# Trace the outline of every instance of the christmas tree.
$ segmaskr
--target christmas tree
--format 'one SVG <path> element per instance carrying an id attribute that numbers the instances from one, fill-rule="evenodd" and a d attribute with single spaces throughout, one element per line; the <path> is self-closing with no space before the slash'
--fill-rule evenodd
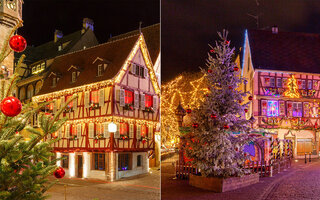
<path id="1" fill-rule="evenodd" d="M 284 97 L 285 96 L 293 98 L 299 98 L 300 96 L 300 94 L 298 88 L 297 81 L 294 76 L 293 74 L 291 77 L 292 78 L 289 78 L 287 86 L 288 86 L 288 91 L 287 89 L 284 93 Z"/>
<path id="2" fill-rule="evenodd" d="M 227 39 L 228 32 L 224 30 L 222 33 L 218 33 L 220 40 L 216 42 L 216 46 L 211 48 L 207 62 L 208 70 L 202 69 L 209 91 L 205 96 L 205 100 L 200 107 L 192 111 L 193 130 L 186 138 L 187 140 L 185 150 L 187 156 L 191 159 L 193 164 L 200 169 L 202 176 L 213 177 L 222 177 L 239 176 L 243 175 L 247 171 L 242 167 L 247 158 L 247 154 L 243 152 L 243 147 L 248 142 L 249 120 L 243 119 L 244 112 L 247 112 L 248 103 L 241 105 L 241 103 L 248 94 L 239 90 L 238 86 L 245 80 L 239 76 L 239 69 L 235 62 L 233 62 L 234 49 L 229 47 L 230 43 Z M 253 99 L 250 95 L 249 99 Z"/>
<path id="3" fill-rule="evenodd" d="M 56 163 L 57 159 L 48 159 L 54 155 L 51 151 L 50 145 L 57 140 L 47 142 L 42 141 L 48 135 L 56 132 L 67 119 L 57 119 L 65 107 L 60 109 L 53 117 L 47 113 L 40 112 L 42 108 L 48 104 L 36 105 L 30 103 L 22 106 L 21 102 L 12 95 L 12 91 L 19 79 L 19 74 L 14 74 L 10 77 L 5 76 L 7 70 L 3 70 L 0 82 L 0 97 L 1 101 L 0 108 L 1 108 L 0 119 L 0 199 L 11 200 L 33 200 L 44 199 L 47 197 L 43 194 L 55 183 L 50 183 L 46 178 L 54 172 L 56 177 L 62 177 L 64 173 L 63 169 L 57 169 Z M 13 34 L 19 26 L 19 23 L 9 34 L 1 49 L 0 60 L 0 64 L 10 54 L 12 50 L 19 52 L 23 51 L 26 46 L 26 42 L 23 37 Z M 40 122 L 40 128 L 34 128 L 29 125 L 31 119 L 36 113 Z M 19 60 L 16 67 L 16 71 L 19 70 L 21 64 L 25 56 L 23 55 Z M 23 130 L 29 133 L 28 138 L 20 134 Z M 71 98 L 66 104 L 71 101 Z"/>

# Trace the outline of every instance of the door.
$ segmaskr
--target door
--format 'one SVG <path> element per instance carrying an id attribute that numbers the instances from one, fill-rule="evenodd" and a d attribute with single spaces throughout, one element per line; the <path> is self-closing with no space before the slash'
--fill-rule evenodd
<path id="1" fill-rule="evenodd" d="M 83 159 L 82 155 L 78 155 L 78 177 L 81 178 L 82 178 L 83 174 Z"/>

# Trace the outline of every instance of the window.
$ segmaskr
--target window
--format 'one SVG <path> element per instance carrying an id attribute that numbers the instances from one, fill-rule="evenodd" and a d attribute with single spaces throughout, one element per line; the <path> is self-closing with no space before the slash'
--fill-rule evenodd
<path id="1" fill-rule="evenodd" d="M 72 72 L 72 82 L 73 84 L 76 80 L 76 72 Z"/>
<path id="2" fill-rule="evenodd" d="M 308 80 L 308 89 L 311 90 L 312 88 L 313 83 L 312 80 Z"/>
<path id="3" fill-rule="evenodd" d="M 267 104 L 267 116 L 271 117 L 278 116 L 279 116 L 279 112 L 278 101 L 268 101 Z"/>
<path id="4" fill-rule="evenodd" d="M 46 106 L 49 111 L 53 111 L 54 106 L 54 102 L 52 102 Z"/>
<path id="5" fill-rule="evenodd" d="M 143 156 L 139 155 L 137 157 L 137 167 L 141 167 L 142 165 L 142 157 Z"/>
<path id="6" fill-rule="evenodd" d="M 272 77 L 270 79 L 270 87 L 275 87 L 275 79 L 276 78 Z"/>
<path id="7" fill-rule="evenodd" d="M 144 67 L 140 67 L 140 75 L 143 79 L 144 77 Z"/>
<path id="8" fill-rule="evenodd" d="M 98 76 L 102 76 L 103 68 L 102 64 L 98 65 Z"/>
<path id="9" fill-rule="evenodd" d="M 145 78 L 145 67 L 137 65 L 137 64 L 132 63 L 132 65 L 130 66 L 135 67 L 135 73 L 134 71 L 135 75 L 139 76 L 143 78 Z M 132 74 L 134 70 L 131 69 Z"/>
<path id="10" fill-rule="evenodd" d="M 90 102 L 96 104 L 100 103 L 99 102 L 99 99 L 98 90 L 95 90 L 91 92 L 91 97 Z"/>
<path id="11" fill-rule="evenodd" d="M 76 127 L 75 125 L 72 125 L 70 126 L 71 130 L 70 129 L 71 136 L 77 136 L 77 132 Z"/>
<path id="12" fill-rule="evenodd" d="M 293 107 L 292 116 L 295 117 L 302 117 L 302 103 L 300 102 L 293 102 L 292 107 Z"/>
<path id="13" fill-rule="evenodd" d="M 128 123 L 120 123 L 120 135 L 128 135 Z"/>
<path id="14" fill-rule="evenodd" d="M 136 76 L 137 74 L 139 77 L 140 72 L 139 74 L 140 70 L 140 66 L 136 65 Z"/>
<path id="15" fill-rule="evenodd" d="M 67 108 L 70 108 L 68 109 L 73 108 L 73 99 L 72 102 L 71 100 L 67 106 Z M 72 98 L 72 95 L 70 95 L 66 97 L 66 101 L 67 101 Z"/>
<path id="16" fill-rule="evenodd" d="M 25 95 L 26 92 L 25 91 L 25 87 L 21 87 L 19 93 L 19 98 L 20 100 L 24 100 L 25 98 L 26 93 Z"/>
<path id="17" fill-rule="evenodd" d="M 28 85 L 27 90 L 27 99 L 31 99 L 32 95 L 33 97 L 33 92 L 34 88 L 33 90 L 33 85 L 29 84 L 31 85 Z"/>
<path id="18" fill-rule="evenodd" d="M 306 80 L 302 80 L 301 83 L 302 83 L 301 86 L 302 89 L 306 89 Z"/>
<path id="19" fill-rule="evenodd" d="M 61 51 L 62 49 L 62 45 L 59 45 L 58 47 L 58 51 Z"/>
<path id="20" fill-rule="evenodd" d="M 69 157 L 68 155 L 62 155 L 62 159 L 63 157 L 62 162 L 62 168 L 68 169 Z"/>
<path id="21" fill-rule="evenodd" d="M 95 153 L 94 156 L 94 170 L 105 170 L 105 154 L 99 153 Z"/>
<path id="22" fill-rule="evenodd" d="M 123 171 L 130 170 L 131 168 L 130 160 L 131 158 L 131 154 L 119 154 L 118 159 L 118 171 Z"/>
<path id="23" fill-rule="evenodd" d="M 149 108 L 153 106 L 153 99 L 151 95 L 145 95 L 145 107 L 148 108 Z"/>
<path id="24" fill-rule="evenodd" d="M 133 104 L 133 92 L 128 90 L 125 90 L 125 104 Z"/>
<path id="25" fill-rule="evenodd" d="M 282 87 L 282 79 L 281 78 L 277 78 L 277 87 L 280 88 Z"/>
<path id="26" fill-rule="evenodd" d="M 57 78 L 55 76 L 52 80 L 52 86 L 55 87 L 57 82 Z"/>
<path id="27" fill-rule="evenodd" d="M 146 125 L 142 125 L 141 128 L 141 137 L 146 137 L 147 135 L 147 126 Z"/>

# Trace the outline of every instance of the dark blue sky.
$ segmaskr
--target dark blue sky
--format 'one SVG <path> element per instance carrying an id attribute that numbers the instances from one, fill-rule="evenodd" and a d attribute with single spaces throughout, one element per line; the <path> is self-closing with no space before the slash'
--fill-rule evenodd
<path id="1" fill-rule="evenodd" d="M 95 32 L 99 42 L 106 42 L 110 35 L 110 34 L 115 35 L 137 29 L 139 26 L 139 21 L 143 22 L 142 26 L 146 26 L 160 22 L 160 0 L 24 0 L 23 13 L 24 27 L 19 29 L 18 33 L 25 37 L 29 45 L 33 45 L 37 46 L 45 42 L 52 40 L 55 29 L 61 30 L 65 35 L 76 31 L 82 29 L 82 19 L 86 17 L 90 18 L 94 20 Z"/>
<path id="2" fill-rule="evenodd" d="M 217 31 L 224 29 L 228 29 L 230 33 L 231 45 L 238 49 L 243 44 L 244 32 L 245 29 L 256 29 L 256 22 L 253 18 L 248 16 L 247 13 L 255 15 L 261 12 L 260 21 L 260 28 L 268 29 L 274 25 L 278 25 L 280 31 L 308 32 L 313 33 L 320 33 L 320 0 L 258 0 L 260 6 L 256 6 L 256 0 L 161 0 L 161 6 L 162 42 L 161 54 L 162 60 L 162 81 L 167 81 L 173 78 L 178 74 L 184 71 L 198 71 L 200 66 L 204 66 L 207 53 L 209 49 L 208 44 L 213 44 L 217 37 Z"/>

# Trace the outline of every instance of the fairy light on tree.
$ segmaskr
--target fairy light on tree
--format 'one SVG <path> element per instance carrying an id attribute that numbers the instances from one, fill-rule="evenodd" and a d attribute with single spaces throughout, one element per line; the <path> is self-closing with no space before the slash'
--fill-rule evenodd
<path id="1" fill-rule="evenodd" d="M 288 88 L 289 89 L 284 92 L 284 96 L 286 96 L 292 98 L 299 98 L 300 96 L 300 94 L 298 88 L 297 81 L 294 76 L 293 74 L 291 77 L 291 78 L 288 79 L 288 83 L 287 84 Z"/>

